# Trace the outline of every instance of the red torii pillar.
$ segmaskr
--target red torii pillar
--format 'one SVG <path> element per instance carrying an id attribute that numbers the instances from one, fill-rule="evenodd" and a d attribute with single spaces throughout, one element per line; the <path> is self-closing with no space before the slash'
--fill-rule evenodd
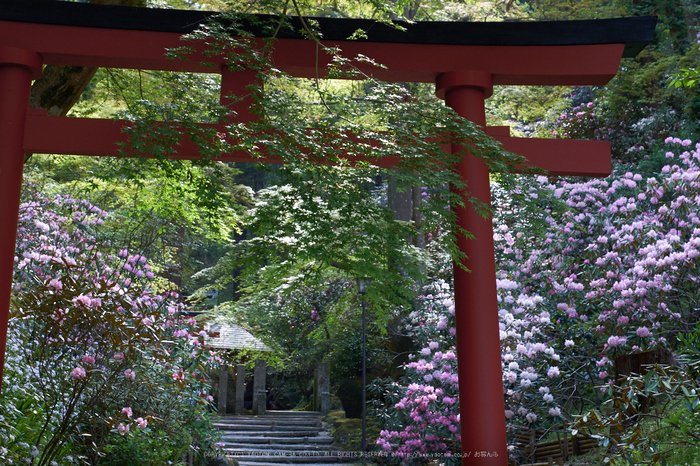
<path id="1" fill-rule="evenodd" d="M 14 263 L 15 247 L 24 160 L 24 130 L 32 80 L 41 76 L 42 64 L 41 57 L 34 52 L 14 47 L 0 47 L 0 188 L 2 192 L 0 199 L 0 388 L 2 381 L 2 372 L 4 364 Z"/>
<path id="2" fill-rule="evenodd" d="M 469 271 L 454 263 L 453 272 L 455 299 L 455 321 L 457 337 L 457 353 L 459 382 L 460 417 L 463 463 L 470 464 L 507 464 L 507 446 L 505 417 L 492 415 L 504 410 L 498 313 L 492 222 L 490 218 L 484 218 L 468 205 L 457 210 L 459 226 L 474 234 L 473 240 L 460 236 L 458 240 L 459 249 L 467 255 L 464 265 L 468 266 Z M 484 71 L 465 70 L 445 73 L 438 76 L 436 82 L 436 91 L 455 112 L 483 128 L 486 126 L 485 99 L 492 94 L 492 76 Z M 466 155 L 458 166 L 458 171 L 466 182 L 468 193 L 487 205 L 491 205 L 489 170 L 480 159 L 471 155 Z M 453 153 L 461 148 L 453 147 Z"/>

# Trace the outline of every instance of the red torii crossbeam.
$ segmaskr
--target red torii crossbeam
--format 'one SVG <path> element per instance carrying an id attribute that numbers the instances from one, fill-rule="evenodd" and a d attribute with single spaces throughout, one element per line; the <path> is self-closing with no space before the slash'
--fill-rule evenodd
<path id="1" fill-rule="evenodd" d="M 198 54 L 186 59 L 165 59 L 165 50 L 182 45 L 181 38 L 213 14 L 205 12 L 149 9 L 35 0 L 0 7 L 0 251 L 0 382 L 4 360 L 24 153 L 118 156 L 117 143 L 126 141 L 121 121 L 56 117 L 27 108 L 31 81 L 41 75 L 42 64 L 222 73 L 222 98 L 244 88 L 248 81 L 246 72 L 228 72 L 223 57 L 208 57 Z M 437 94 L 460 115 L 485 127 L 484 103 L 495 85 L 604 85 L 616 74 L 621 58 L 635 56 L 653 37 L 656 18 L 637 17 L 596 21 L 492 23 L 415 23 L 402 32 L 383 24 L 365 20 L 317 18 L 325 46 L 339 46 L 347 57 L 363 54 L 386 66 L 386 70 L 368 66 L 364 71 L 378 79 L 399 82 L 435 82 Z M 466 266 L 477 273 L 468 273 L 459 267 L 454 268 L 455 305 L 463 460 L 463 465 L 507 465 L 506 436 L 497 307 L 492 225 L 469 208 L 458 210 L 460 226 L 473 233 L 476 240 L 459 239 L 459 247 L 468 255 Z M 510 138 L 506 128 L 486 128 L 506 149 L 524 156 L 533 164 L 557 175 L 606 176 L 611 170 L 609 143 L 598 141 L 547 140 Z M 296 77 L 322 77 L 330 57 L 318 52 L 316 44 L 291 31 L 281 31 L 272 55 L 276 67 Z M 468 155 L 458 167 L 473 196 L 490 204 L 489 172 L 481 160 Z M 193 145 L 183 144 L 175 157 L 194 158 L 200 157 Z M 241 162 L 262 161 L 243 154 L 231 154 L 219 160 Z M 358 27 L 368 31 L 368 39 L 346 40 Z"/>

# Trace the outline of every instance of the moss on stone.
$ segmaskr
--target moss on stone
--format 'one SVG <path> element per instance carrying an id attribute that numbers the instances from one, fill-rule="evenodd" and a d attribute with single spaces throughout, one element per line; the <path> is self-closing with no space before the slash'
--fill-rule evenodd
<path id="1" fill-rule="evenodd" d="M 330 430 L 334 440 L 333 445 L 338 447 L 343 451 L 361 451 L 362 429 L 362 419 L 352 419 L 346 418 L 344 411 L 332 411 L 322 419 L 324 422 L 331 426 Z M 380 430 L 378 418 L 367 416 L 367 449 L 371 451 L 375 446 L 375 442 L 379 435 Z"/>

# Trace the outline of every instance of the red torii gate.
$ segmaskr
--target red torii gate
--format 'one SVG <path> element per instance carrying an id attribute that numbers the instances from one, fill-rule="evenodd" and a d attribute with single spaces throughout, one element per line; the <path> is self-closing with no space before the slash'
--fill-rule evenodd
<path id="1" fill-rule="evenodd" d="M 128 141 L 122 131 L 127 122 L 47 116 L 45 111 L 27 110 L 31 81 L 40 76 L 43 64 L 220 73 L 222 77 L 221 99 L 244 89 L 251 74 L 226 70 L 223 56 L 205 58 L 215 66 L 204 66 L 202 55 L 177 60 L 164 58 L 165 49 L 181 46 L 181 35 L 191 31 L 213 13 L 109 6 L 39 0 L 26 0 L 20 4 L 0 6 L 0 208 L 0 377 L 2 381 L 24 153 L 119 156 L 117 142 Z M 419 23 L 407 26 L 407 33 L 367 20 L 317 18 L 326 46 L 339 46 L 347 57 L 363 54 L 388 67 L 382 70 L 368 65 L 364 72 L 384 81 L 436 83 L 436 93 L 459 114 L 485 128 L 484 103 L 495 85 L 605 85 L 616 73 L 622 57 L 634 57 L 653 37 L 656 18 L 637 17 L 590 21 L 491 23 Z M 507 465 L 507 457 L 492 225 L 469 208 L 458 211 L 460 226 L 473 233 L 476 240 L 459 239 L 459 246 L 468 256 L 466 264 L 473 274 L 455 266 L 454 277 L 463 465 Z M 607 176 L 611 171 L 610 148 L 607 142 L 509 138 L 508 128 L 486 128 L 486 132 L 501 142 L 506 149 L 526 157 L 532 165 L 546 169 L 551 175 Z M 276 67 L 297 77 L 314 77 L 328 66 L 328 57 L 317 53 L 316 44 L 288 31 L 281 31 L 272 54 Z M 490 203 L 489 171 L 478 158 L 467 156 L 458 167 L 472 194 L 484 203 Z M 195 145 L 184 144 L 178 151 L 177 158 L 199 158 Z M 260 162 L 241 153 L 222 156 L 221 161 Z M 347 38 L 360 27 L 369 33 L 367 39 L 348 42 Z"/>

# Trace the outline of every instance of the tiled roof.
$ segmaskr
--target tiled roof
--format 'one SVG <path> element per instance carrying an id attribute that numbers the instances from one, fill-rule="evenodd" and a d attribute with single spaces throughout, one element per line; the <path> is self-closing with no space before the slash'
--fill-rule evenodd
<path id="1" fill-rule="evenodd" d="M 208 328 L 208 333 L 213 334 L 218 334 L 218 336 L 207 339 L 207 346 L 214 348 L 227 349 L 249 349 L 263 351 L 271 351 L 269 347 L 243 328 L 234 324 L 213 324 Z"/>

